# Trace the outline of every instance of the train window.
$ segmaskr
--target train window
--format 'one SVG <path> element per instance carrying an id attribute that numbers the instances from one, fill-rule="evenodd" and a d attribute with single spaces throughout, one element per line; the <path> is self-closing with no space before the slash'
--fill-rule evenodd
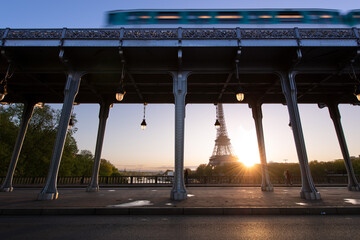
<path id="1" fill-rule="evenodd" d="M 168 24 L 172 24 L 179 23 L 179 21 L 181 18 L 179 12 L 158 12 L 156 18 L 158 23 Z"/>
<path id="2" fill-rule="evenodd" d="M 310 23 L 324 24 L 328 24 L 337 23 L 340 21 L 340 17 L 339 14 L 330 12 L 309 12 L 308 17 Z"/>
<path id="3" fill-rule="evenodd" d="M 223 23 L 227 24 L 232 23 L 238 23 L 242 22 L 243 18 L 243 16 L 238 12 L 218 12 L 218 14 L 214 17 L 216 18 L 218 23 Z"/>
<path id="4" fill-rule="evenodd" d="M 115 19 L 116 15 L 116 14 L 112 13 L 108 15 L 108 23 L 110 24 L 114 24 L 115 22 L 116 17 Z"/>
<path id="5" fill-rule="evenodd" d="M 351 16 L 351 20 L 352 24 L 356 25 L 359 24 L 360 24 L 360 12 L 353 12 L 353 14 Z"/>
<path id="6" fill-rule="evenodd" d="M 272 12 L 249 12 L 248 15 L 248 19 L 249 23 L 259 24 L 263 23 L 264 24 L 268 24 L 273 22 L 273 17 L 271 13 Z"/>
<path id="7" fill-rule="evenodd" d="M 207 12 L 188 12 L 187 15 L 187 21 L 188 23 L 205 24 L 210 23 L 212 20 L 212 16 Z"/>
<path id="8" fill-rule="evenodd" d="M 150 16 L 148 12 L 129 12 L 127 15 L 127 23 L 130 24 L 143 24 L 150 23 L 152 17 Z"/>
<path id="9" fill-rule="evenodd" d="M 299 23 L 303 22 L 304 17 L 300 12 L 296 11 L 280 11 L 276 16 L 276 17 L 280 23 Z"/>

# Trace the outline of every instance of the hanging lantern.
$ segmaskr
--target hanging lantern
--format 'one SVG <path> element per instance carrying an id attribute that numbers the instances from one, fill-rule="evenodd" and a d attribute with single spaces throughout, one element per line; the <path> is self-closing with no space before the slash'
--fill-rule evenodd
<path id="1" fill-rule="evenodd" d="M 117 89 L 116 94 L 115 96 L 117 101 L 122 101 L 126 92 L 123 87 L 124 85 L 124 71 L 125 65 L 123 62 L 122 68 L 120 82 L 119 88 Z"/>
<path id="2" fill-rule="evenodd" d="M 122 101 L 126 92 L 123 88 L 122 86 L 121 86 L 117 89 L 116 94 L 115 96 L 117 101 Z"/>
<path id="3" fill-rule="evenodd" d="M 236 99 L 240 102 L 244 100 L 244 92 L 241 86 L 239 85 L 236 91 Z"/>
<path id="4" fill-rule="evenodd" d="M 141 130 L 145 130 L 147 125 L 145 120 L 144 118 L 141 124 Z"/>
<path id="5" fill-rule="evenodd" d="M 218 119 L 216 119 L 216 121 L 214 125 L 216 129 L 219 129 L 221 125 Z"/>
<path id="6" fill-rule="evenodd" d="M 144 130 L 145 130 L 147 125 L 146 122 L 145 118 L 146 108 L 147 103 L 145 101 L 144 105 L 143 116 L 143 121 L 141 123 L 141 129 Z"/>
<path id="7" fill-rule="evenodd" d="M 42 102 L 37 102 L 39 103 L 35 104 L 35 107 L 37 107 L 41 109 L 43 108 L 45 104 Z"/>

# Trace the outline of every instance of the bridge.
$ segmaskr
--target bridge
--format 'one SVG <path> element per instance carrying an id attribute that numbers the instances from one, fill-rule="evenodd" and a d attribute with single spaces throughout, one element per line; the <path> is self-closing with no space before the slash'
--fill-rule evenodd
<path id="1" fill-rule="evenodd" d="M 184 159 L 184 137 L 185 105 L 193 103 L 239 103 L 248 104 L 252 109 L 256 127 L 262 168 L 262 190 L 270 191 L 274 190 L 267 175 L 265 146 L 263 133 L 261 105 L 267 103 L 286 104 L 288 109 L 301 171 L 302 188 L 299 196 L 306 199 L 322 199 L 316 188 L 310 172 L 298 107 L 298 103 L 311 103 L 328 108 L 336 130 L 348 174 L 348 189 L 359 191 L 360 187 L 355 177 L 341 124 L 341 120 L 338 108 L 339 103 L 358 105 L 359 101 L 353 94 L 360 89 L 360 83 L 357 77 L 360 71 L 360 32 L 359 28 L 323 29 L 276 28 L 270 29 L 216 28 L 187 29 L 183 28 L 131 29 L 125 28 L 107 29 L 0 29 L 1 45 L 0 73 L 4 80 L 1 86 L 2 96 L 8 91 L 1 103 L 25 103 L 20 129 L 7 176 L 1 188 L 2 191 L 12 191 L 12 179 L 21 147 L 34 106 L 37 102 L 52 103 L 63 103 L 61 118 L 45 187 L 38 196 L 38 200 L 49 200 L 58 198 L 56 179 L 73 104 L 78 103 L 100 103 L 99 128 L 95 153 L 95 162 L 91 181 L 87 191 L 98 191 L 98 172 L 105 127 L 110 105 L 118 102 L 115 97 L 120 87 L 127 92 L 121 103 L 175 103 L 175 174 L 170 197 L 175 200 L 184 200 L 187 196 L 183 175 Z M 241 90 L 245 97 L 242 102 L 238 102 L 235 96 Z"/>

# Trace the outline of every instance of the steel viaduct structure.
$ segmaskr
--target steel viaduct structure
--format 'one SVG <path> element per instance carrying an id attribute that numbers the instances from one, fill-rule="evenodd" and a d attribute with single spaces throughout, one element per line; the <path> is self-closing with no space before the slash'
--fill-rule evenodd
<path id="1" fill-rule="evenodd" d="M 358 86 L 356 75 L 360 73 L 360 30 L 356 28 L 332 29 L 300 29 L 296 28 L 284 29 L 254 29 L 232 28 L 187 29 L 183 28 L 153 29 L 65 29 L 0 29 L 0 46 L 1 50 L 0 69 L 1 78 L 5 78 L 8 91 L 2 102 L 17 103 L 25 103 L 19 134 L 16 142 L 7 177 L 1 188 L 2 191 L 12 191 L 12 179 L 27 127 L 35 104 L 39 102 L 50 103 L 63 103 L 62 112 L 45 187 L 39 194 L 38 200 L 49 200 L 58 198 L 56 181 L 67 130 L 74 102 L 81 103 L 100 103 L 99 125 L 92 179 L 87 191 L 97 191 L 99 188 L 97 179 L 105 127 L 110 105 L 114 103 L 175 103 L 175 175 L 170 199 L 181 200 L 188 198 L 183 178 L 185 106 L 189 103 L 239 103 L 235 97 L 236 88 L 242 87 L 246 96 L 242 102 L 251 106 L 256 127 L 263 172 L 262 190 L 269 191 L 273 189 L 267 174 L 265 147 L 263 132 L 261 106 L 268 103 L 287 104 L 288 111 L 301 170 L 302 184 L 301 197 L 307 199 L 322 199 L 313 182 L 309 167 L 298 107 L 298 103 L 310 103 L 328 107 L 330 115 L 334 124 L 348 173 L 348 190 L 360 190 L 359 185 L 355 177 L 341 124 L 338 104 L 342 103 L 358 105 L 358 101 L 354 95 L 354 87 Z M 115 94 L 120 84 L 124 86 L 126 94 L 122 102 L 115 100 Z M 124 78 L 121 84 L 122 74 Z"/>

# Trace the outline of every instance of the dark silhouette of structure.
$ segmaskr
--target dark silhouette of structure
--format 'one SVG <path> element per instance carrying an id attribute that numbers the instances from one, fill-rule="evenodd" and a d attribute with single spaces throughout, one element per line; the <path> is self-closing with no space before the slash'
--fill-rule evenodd
<path id="1" fill-rule="evenodd" d="M 220 125 L 217 129 L 217 137 L 216 137 L 214 149 L 212 155 L 209 160 L 209 164 L 213 166 L 220 165 L 222 165 L 226 163 L 229 163 L 238 161 L 238 157 L 235 155 L 227 132 L 225 120 L 224 115 L 223 106 L 222 104 L 218 104 L 216 105 L 217 109 L 216 115 L 218 122 L 219 120 Z"/>

